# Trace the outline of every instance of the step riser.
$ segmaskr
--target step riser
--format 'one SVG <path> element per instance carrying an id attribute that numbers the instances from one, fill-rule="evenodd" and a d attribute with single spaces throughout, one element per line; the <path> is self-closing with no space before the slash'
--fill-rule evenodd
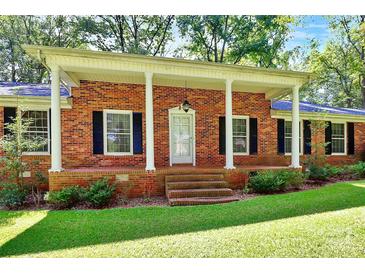
<path id="1" fill-rule="evenodd" d="M 211 182 L 203 181 L 200 182 L 198 181 L 194 182 L 181 182 L 167 183 L 167 190 L 186 189 L 191 189 L 210 188 L 225 188 L 229 187 L 229 184 L 228 183 L 223 181 L 219 182 L 220 181 L 216 182 L 212 181 Z"/>
<path id="2" fill-rule="evenodd" d="M 181 198 L 200 197 L 222 197 L 229 196 L 233 195 L 233 191 L 229 189 L 228 190 L 212 191 L 214 190 L 208 191 L 198 191 L 198 190 L 186 192 L 182 191 L 168 191 L 168 198 Z"/>
<path id="3" fill-rule="evenodd" d="M 220 204 L 227 203 L 231 202 L 238 201 L 238 199 L 229 199 L 225 200 L 208 200 L 210 201 L 199 200 L 183 201 L 185 200 L 170 201 L 169 204 L 171 206 L 188 206 L 201 205 Z"/>
<path id="4" fill-rule="evenodd" d="M 168 175 L 165 177 L 165 181 L 168 182 L 179 182 L 198 181 L 220 181 L 224 179 L 224 176 L 221 174 L 205 174 L 203 175 Z"/>

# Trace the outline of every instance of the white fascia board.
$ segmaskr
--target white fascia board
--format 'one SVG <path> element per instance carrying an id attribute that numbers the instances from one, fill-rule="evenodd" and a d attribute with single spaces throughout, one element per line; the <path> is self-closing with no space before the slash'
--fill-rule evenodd
<path id="1" fill-rule="evenodd" d="M 42 97 L 36 96 L 0 96 L 0 106 L 5 107 L 16 107 L 20 106 L 29 107 L 45 107 L 50 108 L 51 106 L 51 98 L 47 96 Z M 64 109 L 71 109 L 72 107 L 72 99 L 71 97 L 65 98 L 67 97 L 61 97 L 61 108 Z"/>
<path id="2" fill-rule="evenodd" d="M 346 122 L 365 122 L 365 116 L 354 115 L 342 114 L 317 113 L 307 112 L 300 112 L 300 119 L 309 120 L 325 120 L 329 121 Z M 271 110 L 271 118 L 282 119 L 287 119 L 291 117 L 291 111 L 273 110 Z"/>

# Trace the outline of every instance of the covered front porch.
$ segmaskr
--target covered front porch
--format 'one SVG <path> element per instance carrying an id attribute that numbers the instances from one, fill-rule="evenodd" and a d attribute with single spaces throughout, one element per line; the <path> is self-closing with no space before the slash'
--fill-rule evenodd
<path id="1" fill-rule="evenodd" d="M 60 173 L 67 174 L 69 170 L 64 170 L 62 159 L 61 117 L 60 104 L 60 85 L 61 81 L 71 88 L 80 86 L 80 81 L 84 80 L 91 81 L 100 81 L 118 83 L 132 83 L 143 84 L 145 88 L 145 138 L 145 168 L 137 171 L 160 174 L 156 169 L 155 153 L 156 147 L 155 119 L 154 86 L 165 86 L 196 89 L 224 90 L 225 97 L 225 164 L 218 168 L 226 171 L 242 169 L 234 163 L 232 118 L 232 92 L 244 92 L 265 94 L 266 101 L 291 94 L 293 99 L 292 110 L 292 142 L 291 167 L 300 168 L 299 155 L 299 87 L 308 80 L 308 74 L 296 72 L 264 69 L 241 66 L 223 65 L 192 61 L 164 58 L 160 58 L 122 54 L 33 46 L 24 46 L 27 53 L 38 59 L 51 70 L 52 78 L 51 113 L 51 151 L 51 162 L 50 177 L 57 176 L 51 173 Z M 196 138 L 192 136 L 191 141 L 193 146 L 192 153 L 195 154 Z M 192 166 L 197 166 L 196 162 L 192 160 Z M 193 169 L 183 167 L 191 173 Z M 122 171 L 125 167 L 117 167 Z M 174 164 L 170 158 L 170 165 Z M 214 161 L 210 165 L 215 166 Z"/>

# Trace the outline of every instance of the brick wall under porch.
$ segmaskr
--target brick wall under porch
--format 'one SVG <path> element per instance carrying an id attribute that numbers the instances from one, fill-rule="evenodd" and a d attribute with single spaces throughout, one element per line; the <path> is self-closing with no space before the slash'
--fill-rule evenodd
<path id="1" fill-rule="evenodd" d="M 287 166 L 269 167 L 258 166 L 256 167 L 239 167 L 233 170 L 226 170 L 222 168 L 173 168 L 159 169 L 154 172 L 147 172 L 143 169 L 84 169 L 72 169 L 59 172 L 49 172 L 49 187 L 50 191 L 56 191 L 68 186 L 77 185 L 85 187 L 99 179 L 104 177 L 108 178 L 110 183 L 115 183 L 118 192 L 130 198 L 140 197 L 165 196 L 165 176 L 175 174 L 224 174 L 225 179 L 229 184 L 232 189 L 242 189 L 248 181 L 250 172 L 265 169 L 287 169 Z"/>

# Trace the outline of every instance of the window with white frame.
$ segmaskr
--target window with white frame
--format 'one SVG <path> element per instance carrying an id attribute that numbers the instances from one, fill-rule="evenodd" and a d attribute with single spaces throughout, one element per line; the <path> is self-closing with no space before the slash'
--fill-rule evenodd
<path id="1" fill-rule="evenodd" d="M 248 118 L 246 117 L 239 117 L 239 116 L 233 118 L 233 152 L 237 154 L 247 154 L 248 152 Z"/>
<path id="2" fill-rule="evenodd" d="M 285 153 L 287 154 L 291 154 L 292 148 L 292 121 L 285 121 L 284 131 L 285 145 L 284 143 L 285 149 Z M 302 123 L 300 121 L 299 128 L 300 128 L 299 133 L 299 152 L 302 153 L 302 129 L 301 125 Z"/>
<path id="3" fill-rule="evenodd" d="M 345 124 L 343 123 L 332 123 L 332 136 L 331 140 L 332 144 L 332 154 L 345 154 Z"/>
<path id="4" fill-rule="evenodd" d="M 49 153 L 49 130 L 48 111 L 46 110 L 30 110 L 28 111 L 23 111 L 22 114 L 22 119 L 31 121 L 30 122 L 30 124 L 25 133 L 25 137 L 31 139 L 37 138 L 39 137 L 46 141 L 44 145 L 33 151 L 26 152 L 31 154 L 44 153 Z"/>
<path id="5" fill-rule="evenodd" d="M 133 141 L 132 134 L 133 129 L 132 116 L 132 111 L 112 110 L 104 110 L 104 148 L 105 154 L 118 155 L 125 155 L 132 154 Z"/>

